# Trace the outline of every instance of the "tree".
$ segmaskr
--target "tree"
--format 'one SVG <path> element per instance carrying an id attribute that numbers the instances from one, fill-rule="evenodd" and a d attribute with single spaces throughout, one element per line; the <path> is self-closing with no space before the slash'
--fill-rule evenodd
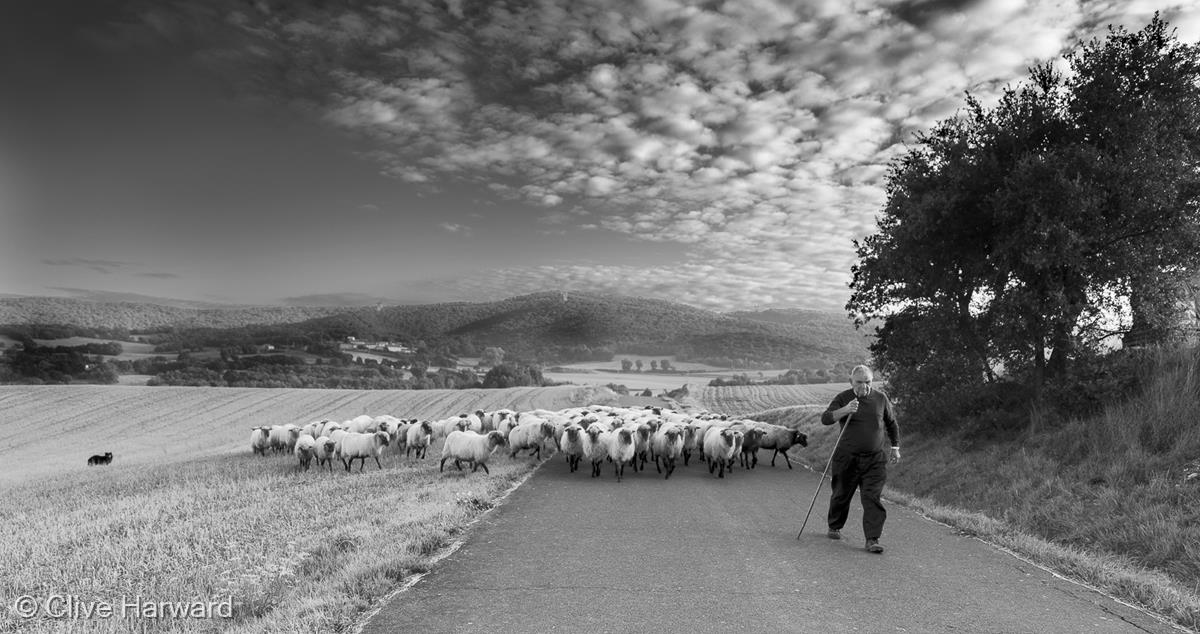
<path id="1" fill-rule="evenodd" d="M 894 389 L 910 399 L 1022 377 L 1035 387 L 1068 374 L 1073 360 L 1094 352 L 1105 340 L 1128 329 L 1130 308 L 1140 319 L 1160 325 L 1169 321 L 1178 284 L 1200 266 L 1200 49 L 1177 42 L 1157 15 L 1143 30 L 1132 34 L 1117 28 L 1066 56 L 1072 73 L 1061 75 L 1048 63 L 1031 68 L 1028 83 L 1007 90 L 990 110 L 968 95 L 966 113 L 943 122 L 918 137 L 918 145 L 891 165 L 887 179 L 887 199 L 877 233 L 854 243 L 858 253 L 847 307 L 860 326 L 877 319 L 876 364 L 901 384 Z"/>
<path id="2" fill-rule="evenodd" d="M 673 370 L 673 367 L 668 359 L 664 359 L 659 363 L 659 367 L 665 372 Z"/>
<path id="3" fill-rule="evenodd" d="M 658 368 L 658 361 L 656 360 L 651 360 L 650 363 L 651 371 L 657 372 Z"/>
<path id="4" fill-rule="evenodd" d="M 642 372 L 643 370 L 643 360 L 639 359 L 635 361 L 635 365 L 638 372 Z"/>
<path id="5" fill-rule="evenodd" d="M 621 362 L 622 372 L 630 372 L 633 367 L 633 362 L 628 359 L 622 359 Z"/>
<path id="6" fill-rule="evenodd" d="M 544 383 L 544 379 L 539 369 L 532 366 L 501 364 L 492 368 L 485 376 L 482 382 L 482 388 L 503 388 L 525 386 L 540 386 Z"/>
<path id="7" fill-rule="evenodd" d="M 506 353 L 502 347 L 491 346 L 493 347 L 486 347 L 481 354 L 479 364 L 480 366 L 489 367 L 493 367 L 502 364 Z"/>

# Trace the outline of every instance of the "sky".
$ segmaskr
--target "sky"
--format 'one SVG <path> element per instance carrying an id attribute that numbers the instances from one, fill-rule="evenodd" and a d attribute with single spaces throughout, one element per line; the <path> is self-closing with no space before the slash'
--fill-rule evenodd
<path id="1" fill-rule="evenodd" d="M 1184 43 L 1200 41 L 1200 3 L 1129 0 L 794 0 L 330 1 L 4 0 L 0 16 L 0 294 L 116 299 L 159 297 L 203 303 L 274 305 L 399 304 L 493 300 L 545 290 L 610 292 L 669 300 L 718 311 L 790 307 L 843 311 L 857 240 L 873 233 L 884 203 L 888 164 L 912 148 L 917 134 L 961 110 L 968 92 L 986 103 L 1025 77 L 1031 65 L 1053 59 L 1116 24 L 1137 31 L 1159 10 Z"/>

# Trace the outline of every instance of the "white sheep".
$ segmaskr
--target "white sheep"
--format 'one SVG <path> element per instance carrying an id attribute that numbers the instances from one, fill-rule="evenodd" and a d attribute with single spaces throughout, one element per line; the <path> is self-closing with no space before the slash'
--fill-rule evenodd
<path id="1" fill-rule="evenodd" d="M 666 423 L 661 426 L 653 437 L 652 444 L 657 472 L 662 473 L 663 468 L 667 469 L 665 479 L 669 479 L 675 468 L 678 458 L 683 454 L 684 442 L 684 426 L 676 423 Z"/>
<path id="2" fill-rule="evenodd" d="M 583 447 L 583 437 L 586 434 L 581 426 L 573 423 L 567 426 L 561 433 L 559 445 L 561 451 L 565 454 L 569 469 L 572 473 L 576 471 L 584 454 Z"/>
<path id="3" fill-rule="evenodd" d="M 293 450 L 296 457 L 298 458 L 300 466 L 307 470 L 309 469 L 311 461 L 315 454 L 316 448 L 316 440 L 311 436 L 307 434 L 301 434 L 297 440 Z"/>
<path id="4" fill-rule="evenodd" d="M 508 409 L 501 409 L 479 414 L 484 432 L 489 431 L 499 430 L 501 423 L 509 417 L 515 417 L 516 412 Z"/>
<path id="5" fill-rule="evenodd" d="M 430 422 L 424 421 L 418 423 L 414 423 L 407 428 L 405 442 L 405 456 L 407 457 L 410 451 L 414 453 L 415 457 L 419 459 L 425 459 L 428 447 L 431 442 L 433 432 Z"/>
<path id="6" fill-rule="evenodd" d="M 266 450 L 271 447 L 270 438 L 271 427 L 266 426 L 252 427 L 252 432 L 250 437 L 250 441 L 252 454 L 266 456 Z"/>
<path id="7" fill-rule="evenodd" d="M 334 429 L 341 426 L 334 421 L 329 419 L 321 419 L 304 425 L 301 429 L 301 433 L 306 433 L 314 438 L 319 438 L 327 434 Z"/>
<path id="8" fill-rule="evenodd" d="M 603 436 L 611 432 L 605 430 L 603 426 L 598 424 L 594 424 L 586 428 L 581 439 L 584 457 L 592 464 L 591 478 L 600 476 L 602 463 L 608 457 L 608 449 Z"/>
<path id="9" fill-rule="evenodd" d="M 316 439 L 314 450 L 318 466 L 326 465 L 331 473 L 332 471 L 332 460 L 334 459 L 337 446 L 336 441 L 329 436 L 322 436 Z"/>
<path id="10" fill-rule="evenodd" d="M 379 457 L 389 444 L 391 438 L 386 432 L 377 431 L 372 433 L 360 433 L 348 432 L 337 441 L 336 452 L 345 466 L 347 471 L 351 470 L 352 463 L 356 459 L 360 460 L 360 473 L 365 466 L 365 458 L 372 457 L 376 462 L 378 467 L 382 469 Z"/>
<path id="11" fill-rule="evenodd" d="M 610 432 L 602 432 L 601 437 L 605 440 L 608 450 L 608 457 L 614 462 L 614 472 L 619 483 L 622 479 L 625 464 L 635 461 L 635 443 L 634 438 L 635 432 L 626 428 L 621 428 Z"/>
<path id="12" fill-rule="evenodd" d="M 443 471 L 445 462 L 453 457 L 456 468 L 461 469 L 460 461 L 468 461 L 472 463 L 472 473 L 481 467 L 490 475 L 486 462 L 493 452 L 507 443 L 503 435 L 498 430 L 482 434 L 471 431 L 454 430 L 449 433 L 443 445 L 441 460 L 439 466 L 439 472 Z"/>
<path id="13" fill-rule="evenodd" d="M 511 449 L 510 457 L 515 458 L 520 451 L 526 449 L 532 450 L 535 460 L 539 459 L 543 441 L 547 439 L 554 440 L 557 446 L 556 427 L 550 422 L 542 419 L 532 418 L 519 424 L 511 430 L 507 436 L 508 444 Z"/>
<path id="14" fill-rule="evenodd" d="M 694 453 L 700 453 L 702 448 L 700 446 L 697 439 L 698 426 L 693 423 L 683 424 L 683 450 L 684 466 L 687 466 L 691 457 Z"/>
<path id="15" fill-rule="evenodd" d="M 291 424 L 284 425 L 272 425 L 269 432 L 269 442 L 274 453 L 292 452 L 296 441 L 300 434 L 300 429 L 297 425 Z"/>
<path id="16" fill-rule="evenodd" d="M 625 423 L 622 427 L 631 431 L 634 444 L 634 458 L 631 464 L 636 472 L 644 469 L 651 449 L 651 436 L 653 428 L 652 425 L 639 419 Z"/>
<path id="17" fill-rule="evenodd" d="M 346 422 L 344 426 L 349 431 L 353 433 L 372 433 L 379 430 L 379 426 L 374 417 L 366 414 L 362 414 Z"/>
<path id="18" fill-rule="evenodd" d="M 449 434 L 456 430 L 465 431 L 467 423 L 462 417 L 454 417 L 433 421 L 431 422 L 432 434 L 432 440 L 437 440 L 447 438 Z"/>
<path id="19" fill-rule="evenodd" d="M 711 474 L 719 467 L 718 478 L 723 478 L 727 469 L 736 454 L 737 449 L 740 445 L 742 432 L 726 427 L 711 430 L 704 438 L 704 454 Z"/>

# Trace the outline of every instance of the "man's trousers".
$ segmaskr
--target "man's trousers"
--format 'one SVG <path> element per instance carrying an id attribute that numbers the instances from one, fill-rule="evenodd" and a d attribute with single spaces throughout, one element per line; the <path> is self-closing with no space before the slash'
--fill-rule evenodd
<path id="1" fill-rule="evenodd" d="M 845 525 L 855 490 L 859 489 L 863 512 L 863 531 L 866 539 L 880 539 L 886 518 L 886 511 L 881 502 L 882 491 L 886 480 L 887 456 L 885 451 L 862 453 L 837 452 L 833 458 L 831 466 L 832 480 L 832 492 L 828 514 L 828 528 L 840 531 Z"/>

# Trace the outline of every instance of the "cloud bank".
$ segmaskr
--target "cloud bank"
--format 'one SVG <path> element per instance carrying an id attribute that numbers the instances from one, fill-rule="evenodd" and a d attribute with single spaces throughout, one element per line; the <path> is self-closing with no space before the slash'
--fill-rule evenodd
<path id="1" fill-rule="evenodd" d="M 555 288 L 620 290 L 720 309 L 754 306 L 806 306 L 838 310 L 847 299 L 853 240 L 871 234 L 885 197 L 886 169 L 918 132 L 955 113 L 968 90 L 986 103 L 1038 61 L 1049 59 L 1116 22 L 1140 29 L 1155 8 L 1144 2 L 1074 2 L 1007 0 L 744 1 L 700 4 L 669 0 L 457 2 L 257 3 L 210 11 L 232 35 L 196 53 L 205 63 L 251 68 L 255 86 L 318 110 L 329 123 L 375 141 L 374 159 L 394 178 L 436 190 L 467 183 L 540 210 L 549 235 L 610 232 L 646 243 L 687 244 L 687 257 L 675 264 L 648 268 L 582 264 L 521 267 L 484 272 L 472 278 L 436 281 L 468 298 Z M 143 22 L 165 37 L 184 38 L 189 30 L 158 7 L 143 14 Z M 1195 40 L 1200 11 L 1182 4 L 1166 7 L 1163 14 Z M 444 231 L 470 236 L 466 226 L 444 222 Z"/>

